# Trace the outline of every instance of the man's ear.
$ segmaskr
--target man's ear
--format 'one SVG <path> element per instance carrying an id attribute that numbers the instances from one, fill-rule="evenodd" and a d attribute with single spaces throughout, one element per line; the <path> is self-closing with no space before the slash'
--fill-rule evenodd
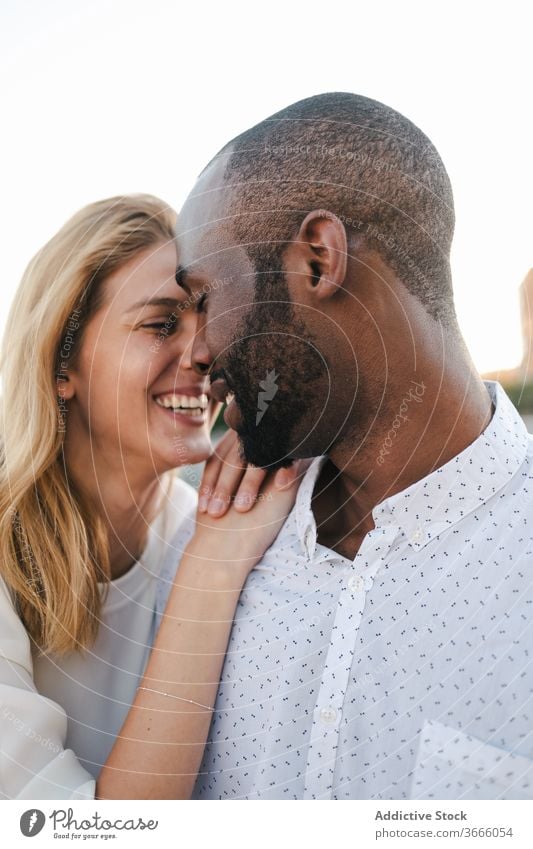
<path id="1" fill-rule="evenodd" d="M 337 216 L 326 210 L 313 210 L 304 219 L 294 240 L 302 251 L 308 270 L 308 283 L 314 290 L 317 297 L 322 300 L 332 297 L 344 284 L 347 268 L 347 238 L 345 226 Z"/>

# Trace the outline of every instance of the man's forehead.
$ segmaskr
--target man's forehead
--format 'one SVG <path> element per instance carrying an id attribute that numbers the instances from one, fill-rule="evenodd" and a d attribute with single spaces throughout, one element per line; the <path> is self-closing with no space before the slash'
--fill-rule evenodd
<path id="1" fill-rule="evenodd" d="M 179 277 L 183 282 L 195 284 L 213 276 L 233 274 L 238 276 L 252 273 L 252 265 L 245 248 L 235 242 L 231 218 L 238 213 L 236 207 L 232 202 L 232 192 L 223 182 L 226 159 L 214 161 L 202 174 L 187 199 L 179 215 L 177 232 L 179 267 Z"/>
<path id="2" fill-rule="evenodd" d="M 242 246 L 229 243 L 216 249 L 207 239 L 198 241 L 198 251 L 194 254 L 182 251 L 178 248 L 178 264 L 175 281 L 187 291 L 198 289 L 206 285 L 213 286 L 215 280 L 218 285 L 240 282 L 244 283 L 254 278 L 255 273 L 250 258 Z"/>
<path id="3" fill-rule="evenodd" d="M 224 248 L 231 240 L 231 203 L 229 203 L 228 193 L 223 190 L 222 177 L 217 178 L 217 174 L 208 173 L 201 176 L 186 201 L 178 217 L 177 231 L 178 247 L 182 264 L 188 266 Z"/>
<path id="4" fill-rule="evenodd" d="M 231 216 L 231 200 L 230 193 L 224 181 L 225 160 L 215 159 L 200 176 L 186 199 L 178 219 L 178 232 L 191 233 L 203 228 L 213 229 L 216 224 Z"/>

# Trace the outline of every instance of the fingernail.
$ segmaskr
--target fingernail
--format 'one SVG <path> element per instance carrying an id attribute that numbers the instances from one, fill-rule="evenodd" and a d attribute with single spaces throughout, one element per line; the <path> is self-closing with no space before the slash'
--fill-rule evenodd
<path id="1" fill-rule="evenodd" d="M 225 507 L 225 503 L 223 499 L 214 497 L 209 503 L 208 510 L 209 515 L 215 515 L 223 511 Z"/>
<path id="2" fill-rule="evenodd" d="M 293 478 L 292 473 L 287 469 L 283 468 L 276 473 L 275 482 L 277 488 L 282 488 L 288 485 L 292 482 Z"/>
<path id="3" fill-rule="evenodd" d="M 236 497 L 234 502 L 236 507 L 248 507 L 252 502 L 252 496 L 249 494 L 241 494 L 239 493 Z"/>
<path id="4" fill-rule="evenodd" d="M 208 495 L 204 494 L 200 494 L 198 504 L 198 508 L 200 512 L 206 512 L 208 506 L 209 500 L 209 499 Z"/>

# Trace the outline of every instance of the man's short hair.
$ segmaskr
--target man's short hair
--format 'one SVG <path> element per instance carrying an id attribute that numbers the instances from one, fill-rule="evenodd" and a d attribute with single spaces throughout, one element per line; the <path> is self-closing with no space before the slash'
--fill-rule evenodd
<path id="1" fill-rule="evenodd" d="M 313 209 L 323 209 L 325 215 L 333 213 L 345 224 L 350 246 L 354 237 L 361 236 L 368 247 L 377 251 L 434 319 L 450 325 L 455 319 L 450 264 L 450 253 L 455 221 L 451 184 L 442 161 L 431 141 L 407 118 L 380 102 L 352 93 L 327 93 L 304 99 L 274 114 L 229 142 L 215 158 L 227 157 L 224 178 L 231 200 L 231 229 L 233 237 L 244 245 L 256 269 L 258 286 L 275 263 L 279 264 L 287 242 L 294 238 L 305 215 Z"/>

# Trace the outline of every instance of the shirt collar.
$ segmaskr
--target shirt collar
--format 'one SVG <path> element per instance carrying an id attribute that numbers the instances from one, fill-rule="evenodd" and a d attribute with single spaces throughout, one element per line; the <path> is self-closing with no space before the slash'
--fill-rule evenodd
<path id="1" fill-rule="evenodd" d="M 377 505 L 372 512 L 375 526 L 380 527 L 393 524 L 400 526 L 413 547 L 419 550 L 446 529 L 455 524 L 498 492 L 519 469 L 525 458 L 530 437 L 522 419 L 500 384 L 495 381 L 483 381 L 496 409 L 486 429 L 465 449 L 438 469 Z M 294 507 L 298 537 L 307 556 L 311 557 L 316 544 L 317 529 L 310 505 L 315 484 L 326 457 L 318 457 L 313 460 L 301 483 Z"/>
<path id="2" fill-rule="evenodd" d="M 327 456 L 321 456 L 314 459 L 308 469 L 300 485 L 293 510 L 295 515 L 297 532 L 300 543 L 307 557 L 310 559 L 315 548 L 317 535 L 316 522 L 311 507 L 311 502 L 315 485 L 322 467 L 327 460 Z"/>

